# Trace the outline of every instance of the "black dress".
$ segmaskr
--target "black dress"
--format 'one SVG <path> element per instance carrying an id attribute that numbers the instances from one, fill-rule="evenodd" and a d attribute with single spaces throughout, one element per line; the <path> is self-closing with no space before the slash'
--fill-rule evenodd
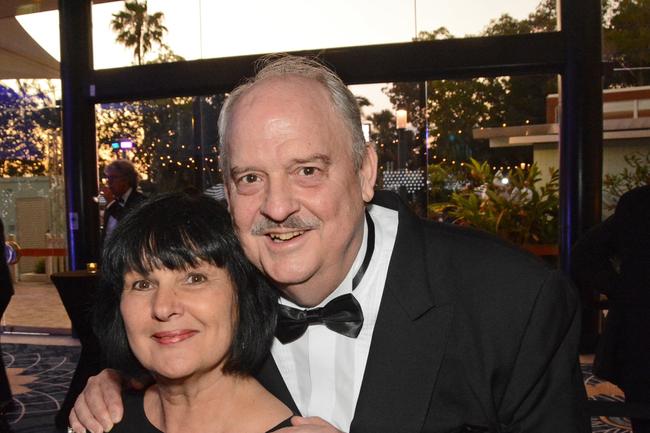
<path id="1" fill-rule="evenodd" d="M 124 415 L 122 421 L 113 427 L 110 433 L 163 433 L 149 422 L 144 411 L 144 392 L 123 392 Z M 291 427 L 290 417 L 281 423 L 266 432 L 269 433 L 284 427 Z"/>

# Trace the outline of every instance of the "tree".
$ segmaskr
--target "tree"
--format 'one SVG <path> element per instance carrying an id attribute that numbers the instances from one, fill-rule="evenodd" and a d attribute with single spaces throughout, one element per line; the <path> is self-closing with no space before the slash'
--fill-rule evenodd
<path id="1" fill-rule="evenodd" d="M 609 77 L 609 86 L 623 86 L 636 85 L 640 86 L 650 84 L 650 0 L 617 0 L 611 7 L 610 14 L 611 18 L 604 30 L 604 43 L 606 56 L 619 67 L 623 69 L 624 73 Z"/>
<path id="2" fill-rule="evenodd" d="M 53 89 L 44 89 L 35 82 L 17 80 L 15 89 L 0 84 L 0 177 L 45 175 L 60 172 L 60 128 L 59 113 L 53 97 Z"/>
<path id="3" fill-rule="evenodd" d="M 388 162 L 396 160 L 396 147 L 395 145 L 397 138 L 395 118 L 393 114 L 390 110 L 383 110 L 380 112 L 374 113 L 366 117 L 374 127 L 370 137 L 375 144 L 378 155 L 378 164 L 382 169 L 386 167 Z"/>
<path id="4" fill-rule="evenodd" d="M 113 15 L 111 22 L 111 27 L 113 31 L 117 33 L 116 40 L 128 48 L 133 48 L 134 57 L 138 65 L 142 65 L 145 57 L 152 49 L 154 43 L 161 46 L 163 37 L 167 30 L 163 23 L 164 15 L 161 11 L 149 15 L 146 0 L 141 3 L 137 0 L 125 2 L 123 10 Z"/>
<path id="5" fill-rule="evenodd" d="M 440 80 L 427 82 L 427 97 L 426 112 L 431 140 L 429 144 L 437 156 L 451 160 L 468 161 L 471 157 L 497 164 L 507 165 L 531 159 L 532 154 L 526 150 L 511 148 L 488 151 L 487 142 L 473 139 L 472 130 L 478 127 L 496 127 L 508 122 L 516 124 L 545 123 L 545 99 L 547 94 L 557 91 L 556 77 L 517 76 L 515 77 L 478 78 L 467 80 Z M 505 14 L 490 22 L 480 35 L 487 36 L 521 34 L 556 30 L 555 0 L 543 0 L 532 14 L 522 21 Z M 408 110 L 411 123 L 422 133 L 425 126 L 425 113 L 423 101 L 422 83 L 395 83 L 385 91 L 395 107 L 402 107 Z M 431 32 L 420 32 L 417 40 L 429 40 L 453 38 L 452 34 L 443 26 Z"/>
<path id="6" fill-rule="evenodd" d="M 107 162 L 116 157 L 109 144 L 121 138 L 127 138 L 134 142 L 134 149 L 119 152 L 132 161 L 143 179 L 142 188 L 150 193 L 162 191 L 181 190 L 191 186 L 204 188 L 220 181 L 221 177 L 218 171 L 216 117 L 224 100 L 221 96 L 181 97 L 103 105 L 97 112 L 98 123 L 97 134 L 99 146 L 100 171 Z M 137 64 L 182 61 L 182 57 L 177 55 L 162 40 L 167 30 L 163 24 L 163 13 L 149 14 L 146 3 L 135 1 L 125 2 L 125 10 L 114 15 L 112 26 L 117 42 L 134 49 L 134 58 Z M 145 61 L 146 54 L 151 60 Z"/>

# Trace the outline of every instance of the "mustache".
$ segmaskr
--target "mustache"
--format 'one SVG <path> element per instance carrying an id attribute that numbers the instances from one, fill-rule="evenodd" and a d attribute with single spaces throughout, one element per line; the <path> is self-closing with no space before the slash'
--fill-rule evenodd
<path id="1" fill-rule="evenodd" d="M 286 219 L 279 223 L 272 220 L 266 217 L 262 217 L 263 219 L 255 223 L 251 229 L 251 234 L 256 235 L 264 235 L 269 231 L 275 229 L 290 229 L 305 230 L 314 229 L 320 227 L 320 221 L 316 219 L 304 219 L 297 215 L 291 215 Z"/>

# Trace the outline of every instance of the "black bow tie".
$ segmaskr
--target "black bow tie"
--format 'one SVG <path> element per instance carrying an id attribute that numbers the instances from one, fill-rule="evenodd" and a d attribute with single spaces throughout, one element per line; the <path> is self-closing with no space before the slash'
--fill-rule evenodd
<path id="1" fill-rule="evenodd" d="M 351 338 L 356 338 L 360 333 L 364 319 L 362 310 L 360 305 L 351 293 L 336 297 L 323 307 L 310 310 L 303 310 L 281 305 L 279 305 L 278 318 L 275 335 L 282 344 L 290 343 L 301 337 L 306 331 L 308 326 L 312 324 L 324 324 L 328 329 Z M 374 249 L 374 223 L 366 210 L 366 219 L 368 231 L 366 252 L 363 261 L 352 282 L 352 291 L 356 288 L 361 281 L 370 262 Z"/>
<path id="2" fill-rule="evenodd" d="M 332 300 L 323 307 L 309 310 L 302 310 L 283 305 L 279 305 L 279 311 L 276 332 L 276 336 L 280 342 L 284 344 L 292 342 L 302 336 L 306 331 L 308 326 L 312 324 L 323 324 L 330 330 L 355 339 L 360 333 L 363 323 L 363 313 L 357 300 L 350 293 L 338 297 Z"/>

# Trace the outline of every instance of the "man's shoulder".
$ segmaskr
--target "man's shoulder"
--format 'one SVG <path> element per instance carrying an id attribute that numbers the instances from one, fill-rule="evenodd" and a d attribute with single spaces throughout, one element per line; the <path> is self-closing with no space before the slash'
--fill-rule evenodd
<path id="1" fill-rule="evenodd" d="M 136 190 L 133 190 L 127 201 L 128 205 L 134 205 L 146 200 L 147 198 L 148 197 Z"/>
<path id="2" fill-rule="evenodd" d="M 568 282 L 557 270 L 553 269 L 539 258 L 517 246 L 494 235 L 474 229 L 436 221 L 420 220 L 418 226 L 422 233 L 423 249 L 430 279 L 435 282 L 431 289 L 441 298 L 455 303 L 458 307 L 465 308 L 472 305 L 487 309 L 492 304 L 497 310 L 516 305 L 521 309 L 531 308 L 540 294 L 553 292 L 556 298 L 575 298 L 575 294 Z"/>
<path id="3" fill-rule="evenodd" d="M 136 190 L 135 189 L 132 193 L 133 197 L 139 200 L 144 200 L 148 197 L 142 193 Z"/>
<path id="4" fill-rule="evenodd" d="M 407 255 L 422 254 L 429 267 L 431 273 L 453 273 L 456 280 L 467 280 L 473 277 L 488 284 L 492 281 L 504 281 L 515 278 L 524 278 L 528 281 L 547 278 L 552 269 L 540 259 L 512 243 L 487 232 L 464 226 L 420 218 L 410 211 L 396 194 L 384 192 L 377 192 L 373 204 L 399 211 L 399 221 L 396 247 L 397 253 Z"/>

